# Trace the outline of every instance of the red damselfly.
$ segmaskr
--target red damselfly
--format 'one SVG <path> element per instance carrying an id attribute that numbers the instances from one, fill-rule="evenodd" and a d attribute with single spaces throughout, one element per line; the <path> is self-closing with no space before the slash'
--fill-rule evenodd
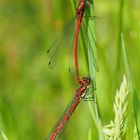
<path id="1" fill-rule="evenodd" d="M 76 32 L 75 41 L 74 52 L 74 56 L 75 66 L 77 79 L 80 84 L 82 80 L 79 73 L 78 58 L 78 45 L 79 33 L 81 25 L 83 18 L 84 12 L 85 10 L 86 0 L 79 0 L 78 6 L 77 7 L 76 14 L 78 18 L 78 22 Z"/>
<path id="2" fill-rule="evenodd" d="M 74 45 L 74 60 L 75 68 L 77 79 L 77 80 L 80 84 L 82 81 L 79 71 L 78 58 L 78 49 L 79 33 L 81 28 L 81 24 L 83 20 L 84 14 L 87 6 L 85 5 L 88 5 L 88 8 L 90 4 L 89 4 L 88 0 L 79 0 L 78 3 L 76 10 L 76 19 L 77 23 L 75 31 L 73 33 L 73 29 L 71 30 L 67 27 L 66 29 L 60 38 L 58 37 L 56 40 L 56 41 L 51 48 L 47 50 L 47 53 L 50 53 L 52 48 L 52 52 L 54 51 L 54 53 L 52 53 L 50 61 L 49 62 L 49 66 L 51 66 L 52 62 L 53 64 L 54 59 L 58 58 L 55 56 L 57 56 L 56 52 L 58 51 L 58 55 L 61 51 L 61 49 L 64 50 L 61 47 L 60 42 L 66 40 L 62 38 L 66 36 L 67 33 L 68 35 L 70 31 L 70 34 L 74 34 L 72 33 L 76 34 L 73 36 L 75 36 Z M 70 24 L 73 23 L 71 24 L 75 23 L 75 18 L 72 18 L 72 22 L 71 20 Z M 93 62 L 95 66 L 95 68 L 97 68 L 96 64 L 96 60 L 93 61 L 95 62 Z M 54 46 L 55 44 L 55 48 Z"/>
<path id="3" fill-rule="evenodd" d="M 81 87 L 77 90 L 76 91 L 76 92 L 72 100 L 64 112 L 62 116 L 54 128 L 51 132 L 48 138 L 44 139 L 47 140 L 55 140 L 62 131 L 65 126 L 67 122 L 70 118 L 73 113 L 79 104 L 81 100 L 86 98 L 89 94 L 89 91 L 91 80 L 89 77 L 84 77 L 82 78 Z"/>

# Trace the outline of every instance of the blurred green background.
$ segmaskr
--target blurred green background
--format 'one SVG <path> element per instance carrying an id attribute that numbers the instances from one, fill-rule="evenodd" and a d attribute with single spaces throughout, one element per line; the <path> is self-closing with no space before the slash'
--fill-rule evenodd
<path id="1" fill-rule="evenodd" d="M 65 54 L 57 61 L 58 65 L 52 69 L 47 68 L 49 59 L 47 56 L 46 51 L 50 45 L 62 31 L 74 14 L 73 13 L 70 0 L 56 0 L 52 1 L 48 0 L 1 0 L 0 3 L 0 127 L 5 133 L 9 140 L 25 140 L 44 139 L 50 131 L 72 97 L 77 87 L 80 87 L 76 83 L 74 71 L 74 67 L 72 65 L 72 72 L 68 73 L 69 63 L 69 54 Z M 125 71 L 124 68 L 122 53 L 120 45 L 120 31 L 123 31 L 127 51 L 133 78 L 134 78 L 137 93 L 140 89 L 140 37 L 140 0 L 119 0 L 115 1 L 103 0 L 95 0 L 94 3 L 96 19 L 97 42 L 98 60 L 99 71 L 96 78 L 97 84 L 97 94 L 101 118 L 104 125 L 108 124 L 113 117 L 114 117 L 113 108 L 114 97 L 116 90 L 119 86 Z M 62 137 L 62 139 L 75 140 L 79 139 L 83 140 L 87 139 L 89 129 L 90 128 L 94 139 L 98 139 L 98 134 L 92 119 L 87 103 L 81 102 L 69 123 L 67 128 Z M 80 69 L 82 75 L 88 75 L 86 67 L 86 63 L 82 63 L 85 59 L 82 46 L 79 50 L 80 54 L 79 58 L 82 65 Z"/>

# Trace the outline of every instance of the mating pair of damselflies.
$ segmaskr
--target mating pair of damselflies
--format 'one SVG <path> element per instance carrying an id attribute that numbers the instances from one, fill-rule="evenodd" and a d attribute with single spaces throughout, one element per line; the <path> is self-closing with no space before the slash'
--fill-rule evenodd
<path id="1" fill-rule="evenodd" d="M 82 79 L 79 73 L 78 56 L 78 46 L 79 34 L 84 15 L 86 9 L 86 5 L 87 7 L 91 4 L 87 1 L 89 0 L 79 0 L 78 3 L 76 10 L 77 25 L 75 33 L 74 50 L 74 58 L 75 68 L 76 72 L 77 80 L 81 85 L 81 87 L 77 90 L 76 91 L 74 96 L 72 100 L 66 109 L 63 114 L 60 118 L 60 119 L 54 128 L 51 132 L 48 138 L 45 139 L 48 140 L 55 140 L 65 126 L 67 122 L 77 107 L 81 100 L 87 98 L 90 92 L 89 92 L 91 80 L 91 78 L 87 77 L 83 77 Z M 52 58 L 49 63 L 50 66 L 53 58 Z M 47 53 L 50 53 L 51 50 L 48 50 Z"/>

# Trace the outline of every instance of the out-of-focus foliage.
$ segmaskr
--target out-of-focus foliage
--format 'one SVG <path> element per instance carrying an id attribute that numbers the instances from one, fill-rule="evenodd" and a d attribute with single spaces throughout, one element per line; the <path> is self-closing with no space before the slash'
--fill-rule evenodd
<path id="1" fill-rule="evenodd" d="M 1 0 L 0 3 L 0 128 L 10 140 L 25 140 L 44 139 L 51 129 L 73 95 L 78 86 L 75 81 L 74 67 L 69 62 L 69 57 L 72 54 L 65 54 L 61 57 L 58 57 L 57 66 L 52 69 L 48 69 L 48 59 L 46 51 L 61 32 L 74 14 L 73 14 L 70 0 L 56 0 L 52 1 L 48 0 L 12 0 Z M 120 46 L 120 32 L 123 31 L 125 43 L 133 79 L 134 79 L 136 90 L 138 94 L 140 90 L 139 82 L 140 83 L 140 31 L 140 0 L 126 0 L 108 1 L 102 0 L 98 1 L 94 1 L 95 14 L 98 18 L 95 18 L 96 23 L 97 41 L 98 61 L 99 71 L 96 78 L 97 88 L 97 92 L 96 90 L 102 120 L 104 125 L 108 124 L 110 120 L 114 117 L 113 110 L 114 95 L 122 80 L 122 76 L 125 72 L 122 54 L 122 49 Z M 92 121 L 88 106 L 86 102 L 81 102 L 69 123 L 68 127 L 62 135 L 62 139 L 76 140 L 79 139 L 86 140 L 88 136 L 89 127 L 92 131 L 92 138 L 98 139 L 98 133 Z M 88 75 L 82 46 L 79 46 L 80 70 L 82 75 Z M 68 72 L 69 67 L 71 67 L 71 73 Z"/>

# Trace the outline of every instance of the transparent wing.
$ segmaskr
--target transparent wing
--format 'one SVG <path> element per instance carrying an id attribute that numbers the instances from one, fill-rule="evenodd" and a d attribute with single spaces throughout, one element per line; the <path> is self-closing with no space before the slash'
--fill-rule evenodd
<path id="1" fill-rule="evenodd" d="M 97 63 L 97 49 L 96 34 L 95 23 L 95 19 L 97 18 L 94 14 L 94 8 L 93 3 L 89 3 L 87 6 L 86 10 L 87 16 L 86 18 L 85 16 L 85 22 L 84 22 L 86 26 L 85 30 L 86 30 L 87 39 L 88 45 L 88 55 L 89 69 L 90 75 L 93 81 L 96 77 L 97 70 L 98 71 L 99 71 Z M 93 2 L 92 0 L 91 2 Z"/>
<path id="2" fill-rule="evenodd" d="M 66 48 L 70 48 L 68 47 L 71 46 L 70 49 L 71 50 L 73 39 L 75 35 L 75 31 L 76 17 L 73 17 L 70 21 L 69 23 L 61 34 L 59 35 L 48 49 L 47 52 L 48 58 L 49 56 L 49 60 L 48 64 L 50 68 L 54 67 L 56 63 L 60 58 L 58 57 L 62 56 L 63 53 Z"/>
<path id="3" fill-rule="evenodd" d="M 75 103 L 77 99 L 77 97 L 75 94 L 74 96 L 68 105 L 63 113 L 60 118 L 57 122 L 55 126 L 52 130 L 49 135 L 45 140 L 50 140 L 50 138 L 52 137 L 52 133 L 53 135 L 56 130 L 58 126 L 62 121 L 63 119 L 66 115 L 67 113 L 68 115 L 68 113 L 71 108 Z M 61 129 L 64 129 L 65 128 L 67 123 L 66 123 L 64 127 Z M 59 132 L 62 133 L 62 132 L 63 131 Z M 80 102 L 79 101 L 79 103 L 80 103 Z"/>
<path id="4" fill-rule="evenodd" d="M 91 55 L 87 57 L 91 57 L 89 59 L 91 65 L 92 62 L 92 67 L 93 67 L 95 72 L 99 71 L 98 70 L 97 59 L 97 52 L 96 48 L 97 44 L 96 46 L 96 41 L 94 36 L 92 33 L 90 37 L 89 36 L 86 29 L 85 24 L 85 22 L 83 22 L 82 27 L 82 29 L 84 33 L 85 44 L 86 44 L 88 50 L 88 54 Z M 92 38 L 92 42 L 91 40 Z"/>

